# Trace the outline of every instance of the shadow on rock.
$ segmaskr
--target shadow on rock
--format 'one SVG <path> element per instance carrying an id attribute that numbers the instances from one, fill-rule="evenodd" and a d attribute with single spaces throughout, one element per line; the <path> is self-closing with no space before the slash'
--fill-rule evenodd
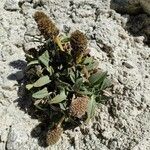
<path id="1" fill-rule="evenodd" d="M 126 25 L 126 30 L 128 30 L 132 35 L 136 37 L 137 36 L 144 36 L 144 43 L 150 45 L 150 16 L 147 12 L 147 8 L 146 10 L 145 5 L 141 5 L 144 3 L 145 4 L 142 0 L 135 0 L 137 1 L 129 0 L 111 0 L 111 6 L 110 4 L 111 9 L 113 9 L 117 12 L 121 14 L 130 14 L 129 19 Z"/>
<path id="2" fill-rule="evenodd" d="M 9 80 L 16 80 L 20 85 L 22 81 L 24 76 L 23 70 L 26 68 L 27 63 L 25 61 L 21 60 L 15 60 L 17 61 L 13 61 L 8 64 L 15 69 L 18 69 L 18 71 L 9 75 L 7 78 Z"/>
<path id="3" fill-rule="evenodd" d="M 46 137 L 48 130 L 48 122 L 43 122 L 41 123 L 34 128 L 31 132 L 31 136 L 34 138 L 38 138 L 38 142 L 39 146 L 46 148 L 48 146 L 46 142 Z"/>
<path id="4" fill-rule="evenodd" d="M 150 16 L 149 16 L 146 14 L 139 14 L 141 15 L 131 16 L 130 17 L 126 25 L 126 29 L 134 36 L 143 36 L 145 37 L 144 42 L 144 43 L 149 45 L 150 47 Z"/>
<path id="5" fill-rule="evenodd" d="M 9 63 L 9 65 L 16 69 L 22 70 L 25 69 L 25 68 L 27 64 L 25 61 L 21 60 L 15 60 L 17 61 L 13 61 Z"/>
<path id="6" fill-rule="evenodd" d="M 26 113 L 31 116 L 32 119 L 38 119 L 41 123 L 34 128 L 31 132 L 31 136 L 38 139 L 38 142 L 39 146 L 43 147 L 47 147 L 48 146 L 46 143 L 46 134 L 49 128 L 48 127 L 49 123 L 50 125 L 49 121 L 50 115 L 49 117 L 48 113 L 43 113 L 43 110 L 41 110 L 37 109 L 33 103 L 32 99 L 31 101 L 31 96 L 28 91 L 27 91 L 25 87 L 26 79 L 25 73 L 26 71 L 26 66 L 27 66 L 25 61 L 21 60 L 17 60 L 9 63 L 10 66 L 16 69 L 18 69 L 20 70 L 15 73 L 10 74 L 7 78 L 10 80 L 14 80 L 18 82 L 18 90 L 17 95 L 18 93 L 18 100 L 17 98 L 14 102 L 16 103 L 20 110 L 24 111 Z"/>

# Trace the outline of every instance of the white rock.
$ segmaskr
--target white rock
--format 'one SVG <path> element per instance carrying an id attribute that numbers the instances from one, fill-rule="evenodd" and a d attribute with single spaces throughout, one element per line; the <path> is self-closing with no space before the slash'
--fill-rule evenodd
<path id="1" fill-rule="evenodd" d="M 6 0 L 6 2 L 4 6 L 4 9 L 9 10 L 19 10 L 20 9 L 18 3 L 20 1 L 16 0 Z"/>
<path id="2" fill-rule="evenodd" d="M 17 150 L 21 149 L 25 150 L 26 144 L 28 142 L 28 138 L 27 134 L 24 129 L 21 128 L 21 124 L 20 126 L 16 125 L 12 125 L 12 126 L 9 133 L 7 143 L 7 149 L 10 150 Z"/>

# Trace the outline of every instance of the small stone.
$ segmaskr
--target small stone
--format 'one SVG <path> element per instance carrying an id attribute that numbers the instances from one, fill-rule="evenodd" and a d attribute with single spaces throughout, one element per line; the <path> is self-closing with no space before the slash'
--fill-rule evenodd
<path id="1" fill-rule="evenodd" d="M 126 67 L 130 69 L 134 68 L 131 64 L 127 62 L 123 62 L 122 64 Z"/>
<path id="2" fill-rule="evenodd" d="M 115 140 L 110 140 L 108 145 L 109 149 L 114 150 L 118 149 L 117 148 L 117 144 L 118 145 L 117 141 L 114 139 Z"/>
<path id="3" fill-rule="evenodd" d="M 9 10 L 19 10 L 20 9 L 18 4 L 18 0 L 6 0 L 6 2 L 4 6 L 4 9 Z"/>

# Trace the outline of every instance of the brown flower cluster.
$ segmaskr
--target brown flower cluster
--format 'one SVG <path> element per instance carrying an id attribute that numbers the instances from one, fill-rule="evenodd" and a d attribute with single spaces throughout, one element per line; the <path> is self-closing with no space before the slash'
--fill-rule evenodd
<path id="1" fill-rule="evenodd" d="M 41 33 L 44 37 L 46 40 L 50 38 L 53 40 L 54 39 L 58 36 L 59 32 L 59 30 L 52 21 L 45 13 L 38 11 L 36 12 L 35 13 L 34 18 L 37 23 L 39 29 Z"/>
<path id="2" fill-rule="evenodd" d="M 80 63 L 82 59 L 83 56 L 87 55 L 87 44 L 88 42 L 86 37 L 81 31 L 77 30 L 71 34 L 70 41 L 71 46 L 73 50 L 72 49 L 72 54 L 74 57 L 74 59 L 76 63 Z"/>
<path id="3" fill-rule="evenodd" d="M 47 134 L 46 141 L 47 145 L 53 145 L 58 142 L 61 137 L 61 135 L 63 131 L 64 130 L 60 127 L 57 127 L 52 130 L 49 130 Z"/>
<path id="4" fill-rule="evenodd" d="M 88 44 L 87 38 L 81 31 L 77 30 L 71 34 L 70 41 L 71 46 L 74 51 L 79 51 L 82 52 L 80 51 L 85 52 L 87 48 L 87 42 Z"/>
<path id="5" fill-rule="evenodd" d="M 87 109 L 88 101 L 88 97 L 84 96 L 82 97 L 78 97 L 72 100 L 70 107 L 70 115 L 75 117 L 80 118 L 86 113 Z"/>

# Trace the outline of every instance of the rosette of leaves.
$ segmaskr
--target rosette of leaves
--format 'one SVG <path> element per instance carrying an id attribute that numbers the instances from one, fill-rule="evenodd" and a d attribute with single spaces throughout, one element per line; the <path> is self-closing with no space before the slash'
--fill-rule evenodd
<path id="1" fill-rule="evenodd" d="M 87 39 L 84 39 L 82 42 L 78 41 L 76 47 L 75 44 L 76 33 L 79 33 L 78 36 L 82 35 L 82 40 L 85 36 L 82 32 L 77 31 L 70 37 L 59 36 L 60 41 L 64 51 L 61 50 L 59 46 L 56 45 L 54 40 L 48 39 L 42 47 L 38 50 L 32 48 L 26 55 L 26 59 L 28 64 L 25 71 L 26 83 L 26 88 L 34 104 L 39 110 L 48 115 L 53 122 L 52 126 L 61 127 L 61 129 L 66 126 L 67 123 L 74 125 L 84 121 L 89 121 L 94 115 L 95 109 L 98 103 L 109 98 L 109 95 L 106 95 L 106 89 L 111 86 L 111 84 L 107 77 L 107 72 L 102 72 L 98 67 L 98 61 L 93 57 L 86 53 L 80 57 L 80 61 L 76 61 L 74 58 L 76 55 L 77 48 L 81 48 L 82 52 L 85 52 L 87 48 Z M 54 131 L 53 129 L 51 134 L 49 129 L 48 137 L 53 137 L 55 129 Z M 39 26 L 44 30 L 44 35 L 48 34 L 45 32 L 52 33 L 49 30 L 43 29 L 44 27 Z M 47 142 L 50 143 L 56 143 L 54 142 Z M 53 36 L 48 37 L 52 38 Z"/>

